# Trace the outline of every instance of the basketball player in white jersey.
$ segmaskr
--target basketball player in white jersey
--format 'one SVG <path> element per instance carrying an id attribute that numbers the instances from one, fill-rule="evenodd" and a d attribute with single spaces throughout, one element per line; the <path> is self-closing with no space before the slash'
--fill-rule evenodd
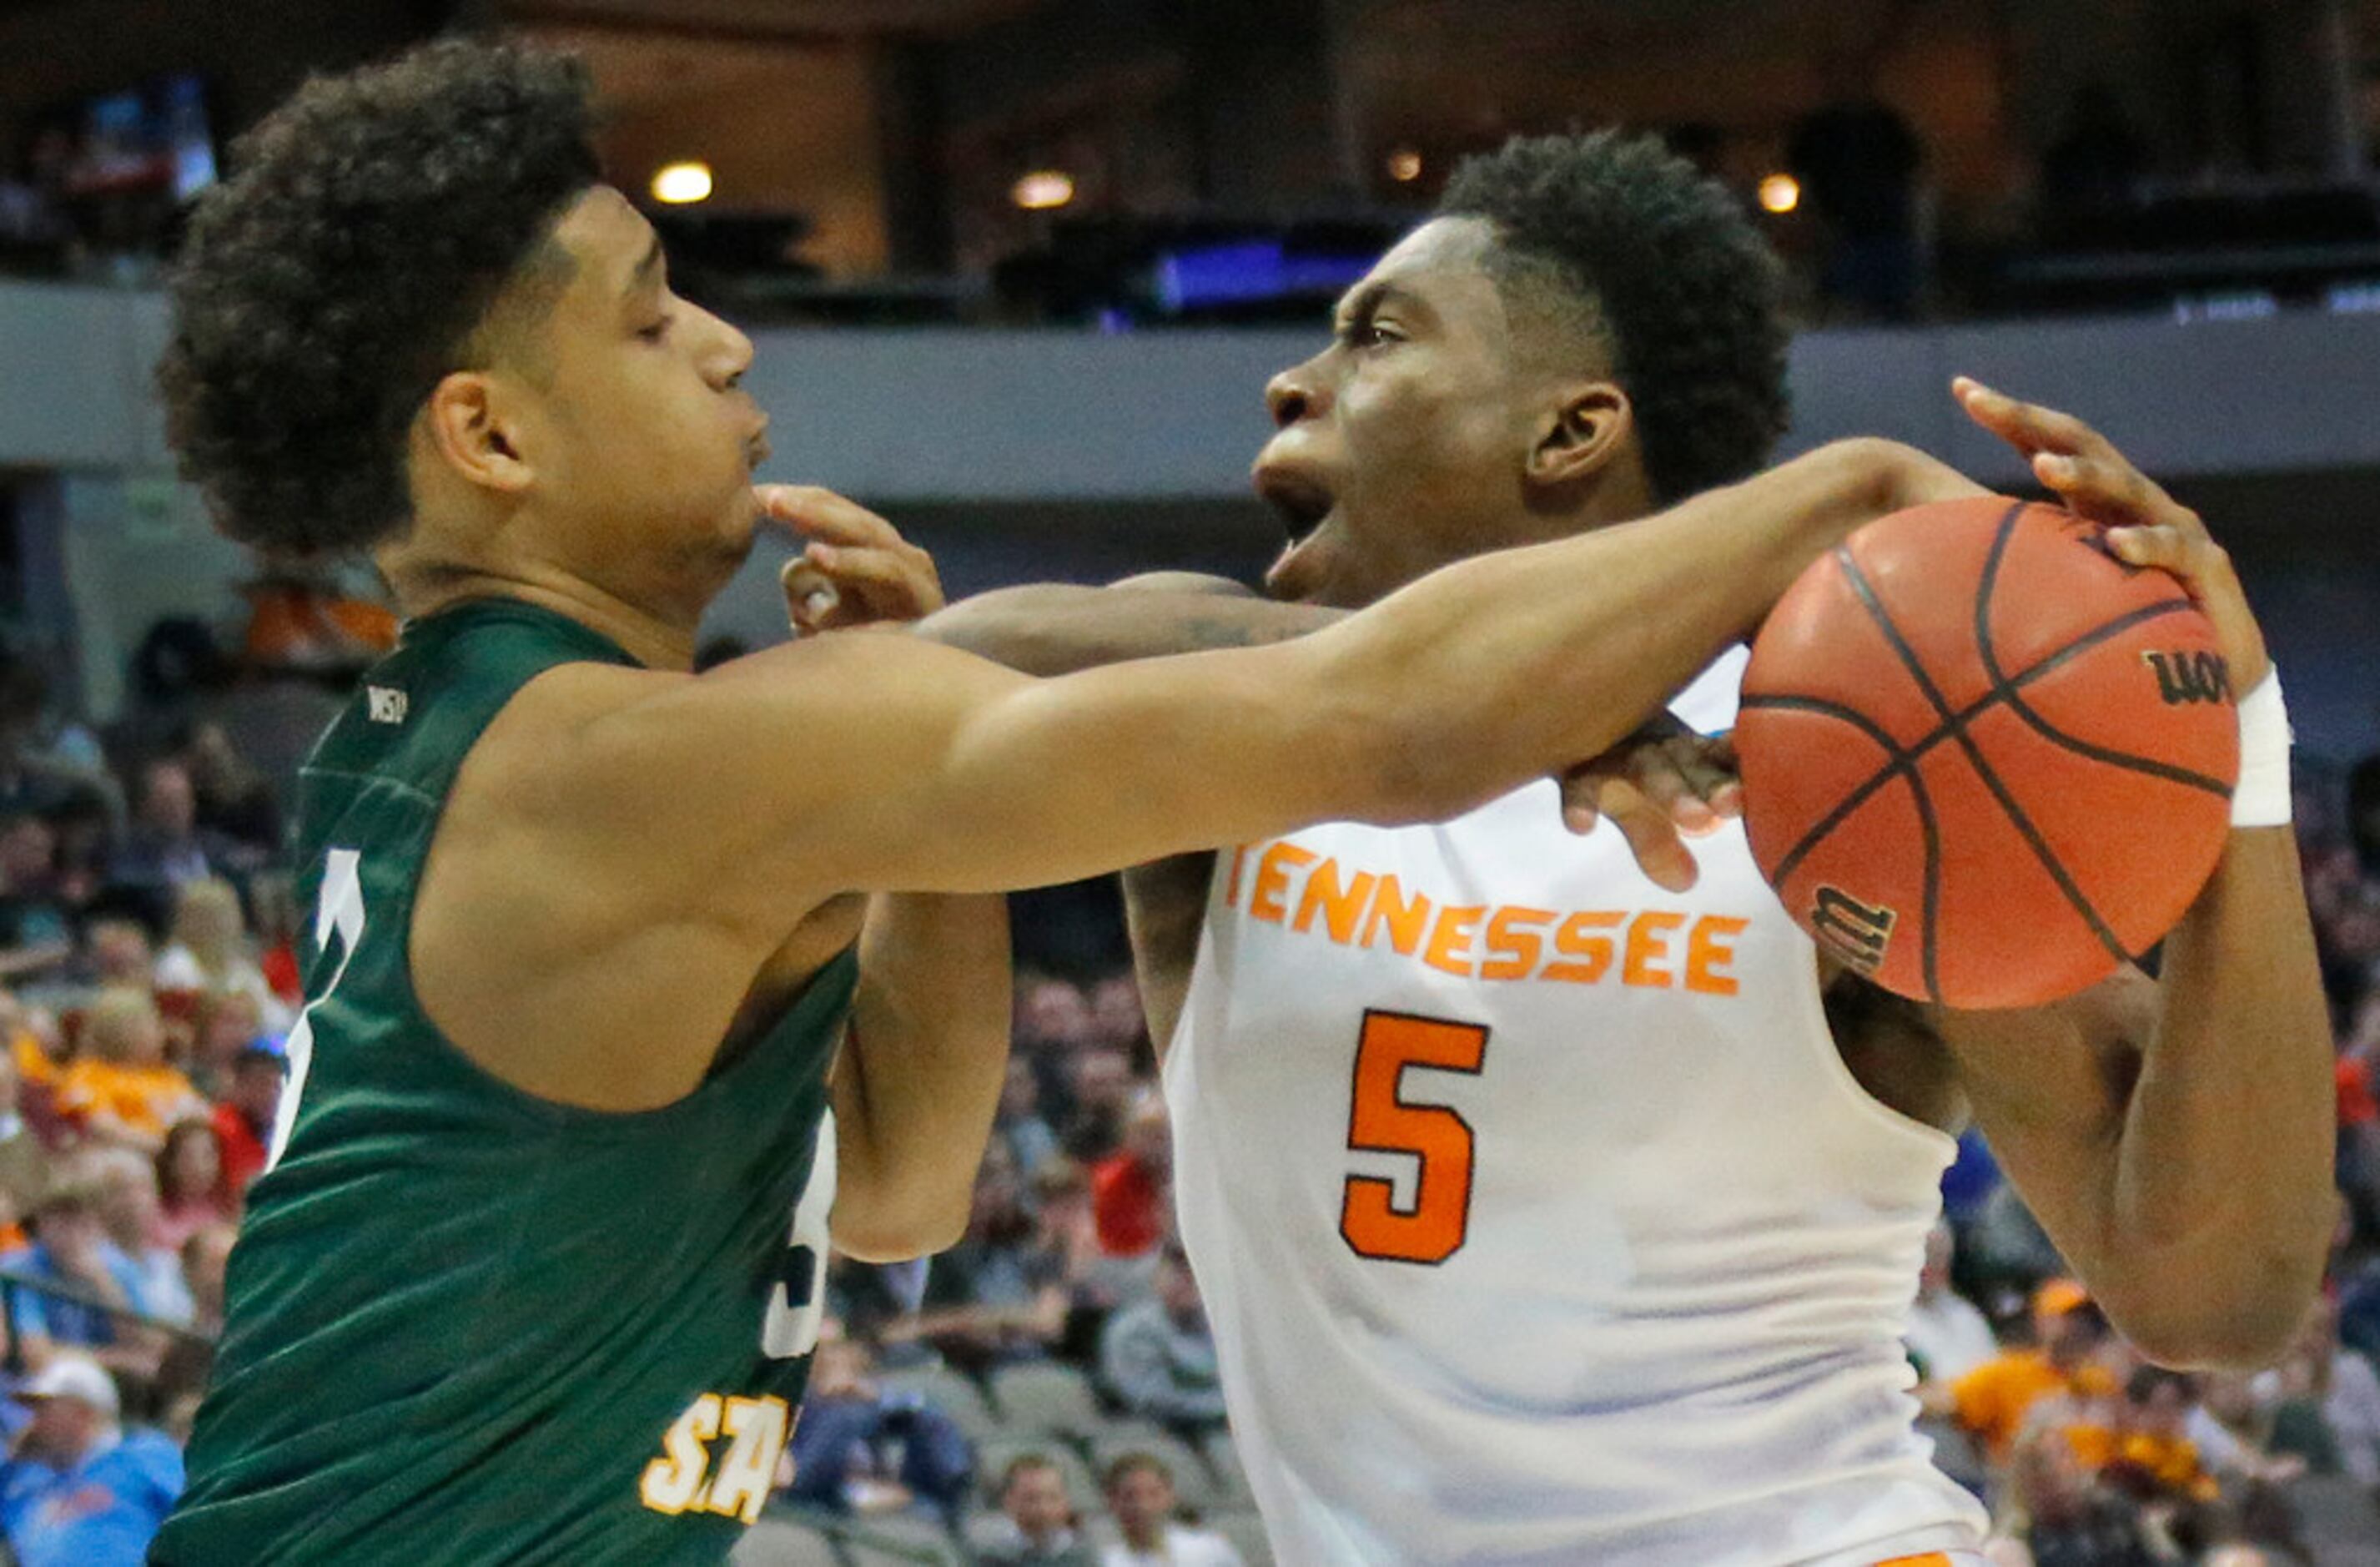
<path id="1" fill-rule="evenodd" d="M 1175 1126 L 1179 1223 L 1215 1323 L 1234 1430 L 1281 1560 L 1303 1567 L 1470 1562 L 1718 1567 L 1962 1560 L 1981 1543 L 1980 1512 L 1927 1463 L 1900 1338 L 1956 1130 L 1971 1115 L 2112 1318 L 2154 1357 L 2185 1365 L 2250 1365 L 2279 1351 L 2315 1289 L 2331 1225 L 2328 1035 L 2290 833 L 2242 826 L 2152 980 L 2133 968 L 2064 1006 L 1960 1015 L 1889 999 L 1815 950 L 1761 882 L 1737 824 L 1719 825 L 1667 764 L 1651 771 L 1629 832 L 1568 832 L 1548 782 L 1439 827 L 1323 826 L 1134 875 L 1134 941 Z M 1342 304 L 1334 344 L 1269 388 L 1278 431 L 1256 473 L 1293 534 L 1261 599 L 1164 577 L 1113 589 L 1017 589 L 950 612 L 941 634 L 1038 669 L 1300 635 L 1455 556 L 1618 523 L 1757 468 L 1783 421 L 1783 346 L 1767 255 L 1727 196 L 1650 142 L 1604 137 L 1518 142 L 1456 173 L 1439 217 L 1404 239 Z M 2016 445 L 2127 561 L 2174 570 L 2219 626 L 2238 697 L 2263 685 L 2271 667 L 2235 577 L 2202 527 L 2082 424 L 1962 385 L 1966 411 Z M 1726 674 L 1698 684 L 1689 716 L 1725 728 L 1733 693 Z M 1680 820 L 1712 831 L 1689 862 L 1664 826 L 1673 798 Z"/>

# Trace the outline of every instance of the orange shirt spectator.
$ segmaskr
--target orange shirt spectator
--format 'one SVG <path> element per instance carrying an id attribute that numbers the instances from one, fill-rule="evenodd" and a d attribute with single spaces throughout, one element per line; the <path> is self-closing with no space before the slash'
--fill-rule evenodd
<path id="1" fill-rule="evenodd" d="M 2044 1399 L 2062 1393 L 2079 1402 L 2113 1397 L 2119 1390 L 2114 1377 L 2091 1358 L 2107 1336 L 2105 1318 L 2077 1283 L 2059 1279 L 2046 1284 L 2035 1294 L 2034 1315 L 2038 1348 L 2009 1351 L 1959 1379 L 1952 1386 L 1954 1415 L 1996 1464 L 2007 1462 L 2029 1413 Z"/>
<path id="2" fill-rule="evenodd" d="M 207 1107 L 186 1076 L 164 1061 L 165 1026 L 155 1005 L 147 993 L 127 987 L 103 991 L 86 1015 L 83 1035 L 86 1052 L 67 1066 L 59 1087 L 59 1108 L 95 1136 L 153 1152 L 162 1146 L 167 1128 L 179 1119 L 206 1116 Z"/>

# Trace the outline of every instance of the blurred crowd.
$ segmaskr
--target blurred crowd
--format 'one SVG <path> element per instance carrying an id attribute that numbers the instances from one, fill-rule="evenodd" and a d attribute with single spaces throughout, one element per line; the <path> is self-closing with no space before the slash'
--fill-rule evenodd
<path id="1" fill-rule="evenodd" d="M 189 681 L 217 658 L 186 631 L 147 648 L 133 712 L 103 736 L 63 719 L 28 664 L 0 659 L 0 1536 L 22 1563 L 132 1561 L 179 1489 L 179 1452 L 206 1377 L 243 1191 L 266 1160 L 299 992 L 298 919 L 283 845 L 294 745 L 253 742 L 257 672 Z M 783 1515 L 931 1529 L 984 1562 L 1237 1562 L 1256 1526 L 1231 1447 L 1206 1312 L 1173 1232 L 1170 1125 L 1111 890 L 1020 898 L 1013 1053 L 964 1239 L 931 1260 L 878 1267 L 838 1258 L 829 1275 L 832 1320 L 784 1476 Z M 1938 1464 L 1987 1501 L 2001 1565 L 2309 1562 L 2316 1540 L 2380 1536 L 2380 759 L 2300 790 L 2300 838 L 2338 1036 L 2338 1161 L 2344 1212 L 2330 1284 L 2283 1363 L 2254 1375 L 2192 1377 L 2149 1367 L 2111 1330 L 1974 1136 L 1962 1143 L 1913 1313 L 1909 1351 Z"/>

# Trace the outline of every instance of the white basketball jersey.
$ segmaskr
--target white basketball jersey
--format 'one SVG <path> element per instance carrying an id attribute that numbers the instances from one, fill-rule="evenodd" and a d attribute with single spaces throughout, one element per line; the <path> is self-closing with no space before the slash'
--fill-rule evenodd
<path id="1" fill-rule="evenodd" d="M 1179 1225 L 1212 1317 L 1235 1437 L 1281 1561 L 1300 1567 L 1475 1562 L 1698 1567 L 1855 1563 L 1979 1543 L 1983 1512 L 1928 1463 L 1900 1339 L 1953 1140 L 1880 1106 L 1851 1076 L 1826 1026 L 1814 950 L 1756 873 L 1739 826 L 1695 844 L 1699 885 L 1674 896 L 1642 877 L 1616 830 L 1570 835 L 1549 782 L 1528 787 L 1445 826 L 1391 830 L 1332 824 L 1220 856 L 1195 976 L 1164 1073 L 1175 1128 Z"/>

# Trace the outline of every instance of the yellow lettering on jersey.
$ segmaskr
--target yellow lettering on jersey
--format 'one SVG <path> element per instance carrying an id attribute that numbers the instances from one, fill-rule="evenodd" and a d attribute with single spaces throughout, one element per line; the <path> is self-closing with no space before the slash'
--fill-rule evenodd
<path id="1" fill-rule="evenodd" d="M 747 1524 L 757 1520 L 777 1477 L 779 1461 L 788 1437 L 789 1413 L 785 1400 L 772 1396 L 758 1398 L 730 1397 L 725 1403 L 722 1431 L 734 1439 L 712 1481 L 707 1504 L 710 1512 L 739 1517 Z"/>
<path id="2" fill-rule="evenodd" d="M 710 1459 L 708 1443 L 720 1436 L 723 1404 L 718 1394 L 707 1392 L 698 1397 L 669 1428 L 664 1437 L 662 1455 L 646 1465 L 639 1486 L 642 1505 L 673 1517 L 701 1502 Z"/>

